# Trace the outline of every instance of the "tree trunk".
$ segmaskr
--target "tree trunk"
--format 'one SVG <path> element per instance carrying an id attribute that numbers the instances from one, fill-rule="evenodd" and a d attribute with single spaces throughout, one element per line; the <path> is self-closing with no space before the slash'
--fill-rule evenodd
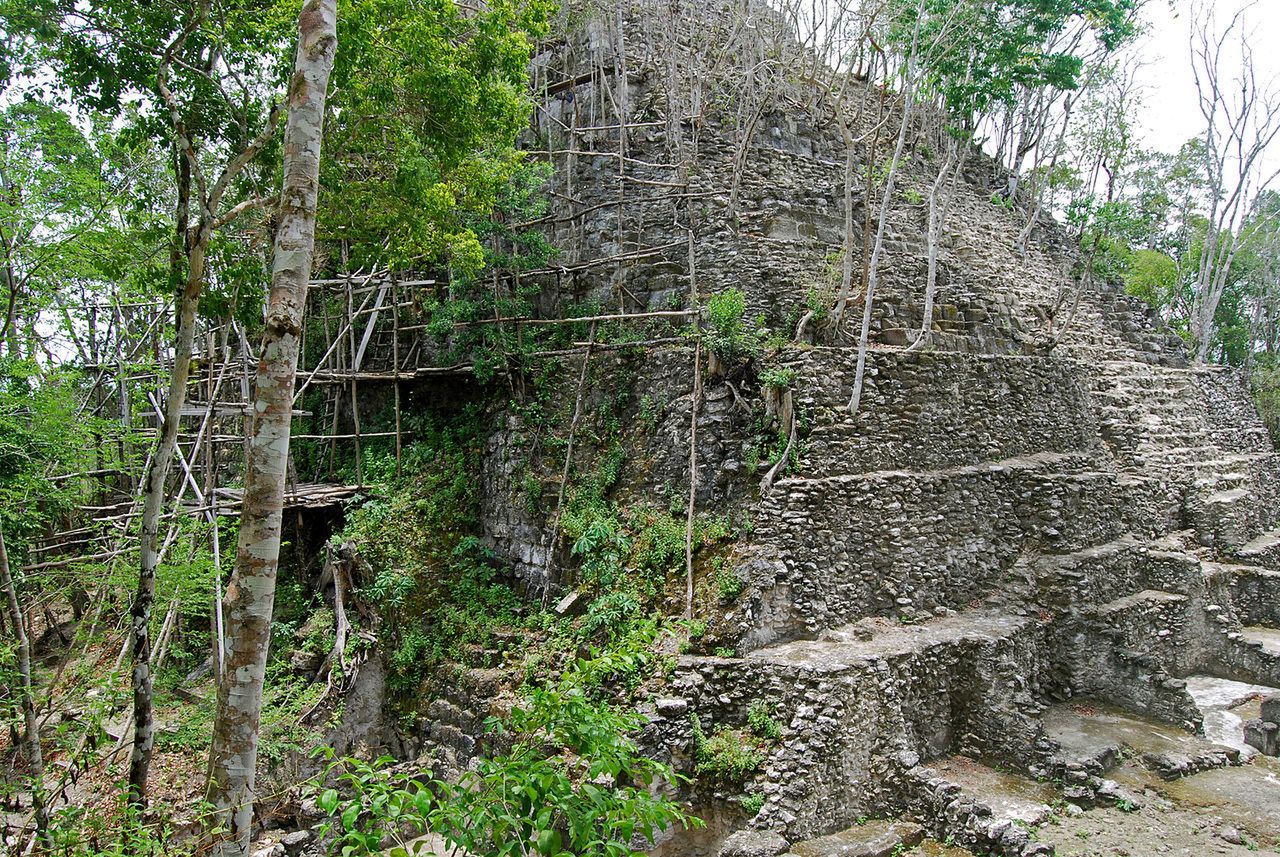
<path id="1" fill-rule="evenodd" d="M 150 662 L 149 624 L 154 603 L 156 570 L 159 562 L 158 531 L 165 501 L 165 486 L 176 448 L 181 412 L 184 405 L 193 344 L 196 312 L 204 280 L 204 258 L 208 240 L 208 224 L 201 223 L 191 246 L 187 278 L 180 305 L 173 365 L 165 414 L 157 439 L 157 445 L 146 476 L 143 503 L 138 587 L 131 610 L 131 628 L 133 655 L 132 673 L 134 737 L 129 766 L 128 800 L 138 808 L 144 805 L 149 767 L 154 746 L 153 677 Z"/>
<path id="2" fill-rule="evenodd" d="M 299 43 L 289 93 L 279 225 L 274 241 L 273 272 L 257 375 L 256 394 L 245 479 L 236 569 L 226 594 L 227 649 L 210 754 L 207 799 L 211 806 L 210 828 L 217 831 L 213 852 L 218 857 L 244 857 L 248 851 L 252 825 L 259 724 L 279 554 L 294 387 L 302 319 L 312 259 L 325 99 L 337 45 L 337 0 L 305 0 L 299 16 Z"/>
<path id="3" fill-rule="evenodd" d="M 17 648 L 21 708 L 23 712 L 33 810 L 37 836 L 48 845 L 49 825 L 44 784 L 44 770 L 36 708 L 32 688 L 30 650 L 21 608 L 10 572 L 8 557 L 2 533 L 0 531 L 0 585 L 4 590 L 9 618 Z"/>
<path id="4" fill-rule="evenodd" d="M 926 237 L 927 253 L 926 286 L 921 328 L 908 350 L 930 346 L 932 339 L 933 316 L 937 282 L 939 243 L 941 233 L 956 186 L 963 169 L 965 152 L 960 142 L 953 139 L 948 144 L 947 155 L 943 165 L 931 186 L 928 201 L 928 220 Z"/>
<path id="5" fill-rule="evenodd" d="M 879 264 L 883 251 L 885 232 L 892 209 L 897 175 L 901 162 L 912 114 L 912 103 L 914 96 L 915 70 L 909 63 L 904 74 L 902 92 L 902 116 L 895 147 L 888 169 L 879 211 L 875 243 L 870 256 L 853 387 L 850 401 L 847 408 L 852 415 L 857 413 L 863 389 L 865 368 L 874 298 L 879 276 Z M 914 52 L 919 26 L 917 22 L 912 44 Z M 924 14 L 922 1 L 919 14 Z"/>

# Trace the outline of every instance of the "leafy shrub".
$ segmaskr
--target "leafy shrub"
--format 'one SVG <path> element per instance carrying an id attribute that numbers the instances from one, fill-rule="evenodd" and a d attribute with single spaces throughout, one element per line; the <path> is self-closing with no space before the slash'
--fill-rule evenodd
<path id="1" fill-rule="evenodd" d="M 385 499 L 369 502 L 349 513 L 347 526 L 332 542 L 353 542 L 361 564 L 359 597 L 379 610 L 383 624 L 379 637 L 390 653 L 389 688 L 403 699 L 415 694 L 422 679 L 444 660 L 459 655 L 465 647 L 485 644 L 496 629 L 517 624 L 524 607 L 520 597 L 500 578 L 496 562 L 479 538 L 479 451 L 484 426 L 479 409 L 470 408 L 457 415 L 425 414 L 411 427 L 419 440 L 404 449 L 404 480 L 390 488 Z"/>
<path id="2" fill-rule="evenodd" d="M 767 366 L 760 373 L 760 381 L 763 386 L 779 390 L 783 390 L 791 388 L 795 381 L 796 373 L 792 367 Z"/>
<path id="3" fill-rule="evenodd" d="M 52 848 L 50 852 L 65 857 L 170 857 L 186 857 L 195 853 L 195 841 L 182 842 L 167 821 L 157 823 L 140 821 L 135 811 L 124 807 L 123 814 L 104 814 L 103 808 L 66 804 L 55 808 L 51 814 L 49 832 Z M 41 849 L 35 853 L 47 853 Z"/>
<path id="4" fill-rule="evenodd" d="M 722 601 L 728 602 L 738 597 L 746 585 L 741 578 L 731 569 L 722 567 L 716 571 L 715 580 L 717 592 Z"/>
<path id="5" fill-rule="evenodd" d="M 641 508 L 633 511 L 629 517 L 629 524 L 637 533 L 633 543 L 632 561 L 636 568 L 653 575 L 664 576 L 683 565 L 685 553 L 686 523 L 669 514 Z"/>
<path id="6" fill-rule="evenodd" d="M 740 805 L 745 814 L 749 817 L 753 817 L 757 815 L 763 807 L 765 799 L 763 792 L 755 791 L 744 794 L 740 801 Z"/>
<path id="7" fill-rule="evenodd" d="M 298 642 L 298 648 L 305 652 L 316 655 L 328 655 L 334 645 L 336 637 L 334 612 L 326 606 L 317 609 L 307 621 L 299 632 L 301 636 Z"/>
<path id="8" fill-rule="evenodd" d="M 728 783 L 740 783 L 753 774 L 764 761 L 765 755 L 758 743 L 752 736 L 742 730 L 729 728 L 723 725 L 716 728 L 710 736 L 706 735 L 696 714 L 692 714 L 691 719 L 694 741 L 695 772 L 701 776 Z"/>
<path id="9" fill-rule="evenodd" d="M 610 639 L 625 631 L 628 623 L 638 616 L 641 608 L 640 602 L 633 593 L 625 590 L 617 590 L 598 597 L 589 605 L 580 630 L 584 637 L 590 638 L 602 629 L 607 629 Z"/>
<path id="10" fill-rule="evenodd" d="M 454 785 L 434 779 L 431 773 L 396 768 L 389 757 L 369 763 L 351 759 L 332 760 L 326 778 L 336 779 L 338 787 L 321 791 L 316 804 L 328 815 L 321 832 L 334 834 L 330 854 L 363 855 L 383 853 L 384 841 L 392 840 L 391 856 L 407 857 L 412 840 L 430 831 L 439 834 L 452 846 L 479 857 L 527 853 L 512 846 L 530 842 L 537 854 L 588 857 L 621 857 L 635 853 L 630 844 L 636 835 L 651 842 L 658 833 L 675 825 L 700 827 L 702 823 L 651 786 L 681 779 L 672 769 L 643 755 L 630 735 L 644 724 L 641 714 L 609 702 L 603 690 L 616 676 L 640 669 L 649 663 L 647 646 L 652 634 L 638 634 L 623 640 L 618 648 L 590 660 L 580 660 L 554 685 L 532 689 L 506 722 L 490 721 L 490 727 L 509 734 L 512 748 L 506 753 L 482 759 Z"/>
<path id="11" fill-rule="evenodd" d="M 781 728 L 772 715 L 771 707 L 762 700 L 755 700 L 748 706 L 747 715 L 748 725 L 751 731 L 761 738 L 769 740 L 778 740 L 781 736 Z"/>
<path id="12" fill-rule="evenodd" d="M 710 297 L 706 307 L 708 324 L 703 333 L 704 342 L 712 353 L 722 362 L 727 363 L 753 358 L 759 354 L 763 326 L 762 319 L 757 319 L 753 325 L 745 320 L 745 298 L 741 290 L 732 288 Z"/>

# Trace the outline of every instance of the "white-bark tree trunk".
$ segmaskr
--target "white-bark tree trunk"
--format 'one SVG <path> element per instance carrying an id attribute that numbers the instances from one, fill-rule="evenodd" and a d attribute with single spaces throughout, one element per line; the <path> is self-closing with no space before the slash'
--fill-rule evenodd
<path id="1" fill-rule="evenodd" d="M 263 131 L 229 161 L 212 186 L 206 182 L 196 144 L 183 119 L 183 109 L 167 81 L 168 73 L 187 40 L 208 19 L 209 1 L 202 0 L 195 13 L 166 49 L 157 76 L 157 87 L 169 111 L 174 132 L 179 174 L 175 261 L 185 250 L 187 273 L 177 312 L 173 367 L 165 411 L 144 485 L 138 586 L 131 610 L 133 711 L 134 737 L 130 758 L 127 799 L 138 808 L 144 807 L 148 774 L 154 744 L 153 687 L 149 626 L 154 600 L 156 572 L 162 551 L 158 546 L 159 523 L 164 510 L 165 487 L 174 456 L 190 370 L 198 305 L 205 279 L 206 255 L 213 232 L 245 211 L 266 202 L 257 197 L 242 201 L 218 217 L 220 204 L 231 183 L 274 135 L 279 113 L 272 107 Z M 199 191 L 196 195 L 198 214 L 195 225 L 187 227 L 189 180 L 194 178 Z"/>
<path id="2" fill-rule="evenodd" d="M 949 137 L 947 144 L 947 154 L 943 164 L 930 188 L 928 203 L 926 286 L 921 328 L 908 350 L 925 347 L 931 344 L 938 269 L 938 258 L 941 233 L 960 177 L 963 172 L 966 151 L 959 140 Z M 967 137 L 963 145 L 969 145 Z"/>
<path id="3" fill-rule="evenodd" d="M 883 253 L 885 233 L 893 206 L 896 183 L 912 118 L 917 68 L 914 57 L 919 35 L 920 18 L 925 8 L 922 0 L 917 11 L 917 23 L 913 33 L 911 55 L 904 70 L 901 97 L 901 119 L 894 151 L 887 172 L 878 216 L 875 243 L 870 256 L 853 387 L 848 409 L 851 414 L 857 414 L 863 388 L 874 296 L 879 276 L 879 263 Z M 868 162 L 868 170 L 873 168 Z"/>
<path id="4" fill-rule="evenodd" d="M 1280 177 L 1280 170 L 1268 172 L 1270 165 L 1264 166 L 1280 133 L 1280 90 L 1274 81 L 1259 82 L 1245 16 L 1250 6 L 1239 9 L 1218 33 L 1213 3 L 1199 2 L 1192 6 L 1191 62 L 1201 113 L 1205 120 L 1204 159 L 1210 209 L 1207 216 L 1206 234 L 1193 287 L 1191 330 L 1195 342 L 1194 361 L 1206 363 L 1213 342 L 1216 310 L 1229 282 L 1229 272 L 1248 230 L 1249 206 Z M 1231 57 L 1224 49 L 1228 39 L 1239 39 L 1237 69 L 1230 69 Z"/>
<path id="5" fill-rule="evenodd" d="M 150 622 L 155 596 L 156 573 L 159 562 L 158 533 L 165 500 L 165 487 L 176 448 L 181 412 L 184 405 L 192 353 L 196 314 L 204 280 L 204 258 L 209 236 L 205 223 L 197 227 L 189 257 L 188 274 L 178 314 L 174 361 L 165 412 L 150 467 L 146 474 L 143 502 L 138 586 L 131 609 L 132 670 L 134 736 L 130 759 L 128 786 L 130 802 L 143 804 L 155 735 L 153 712 L 153 673 L 150 662 Z"/>
<path id="6" fill-rule="evenodd" d="M 337 0 L 305 0 L 299 16 L 299 39 L 294 72 L 289 89 L 279 227 L 274 240 L 273 272 L 258 370 L 235 573 L 228 586 L 224 612 L 227 624 L 227 650 L 224 654 L 225 676 L 219 687 L 218 710 L 211 747 L 206 797 L 212 809 L 211 829 L 216 831 L 213 852 L 218 857 L 246 857 L 251 834 L 259 726 L 279 554 L 294 388 L 303 311 L 312 261 L 325 99 L 337 46 Z"/>
<path id="7" fill-rule="evenodd" d="M 11 575 L 7 550 L 0 531 L 0 586 L 4 591 L 9 622 L 16 643 L 20 686 L 19 690 L 20 702 L 24 720 L 24 735 L 28 760 L 34 821 L 38 838 L 48 845 L 49 827 L 48 811 L 44 781 L 44 769 L 37 714 L 32 687 L 30 649 L 25 627 L 23 613 Z"/>

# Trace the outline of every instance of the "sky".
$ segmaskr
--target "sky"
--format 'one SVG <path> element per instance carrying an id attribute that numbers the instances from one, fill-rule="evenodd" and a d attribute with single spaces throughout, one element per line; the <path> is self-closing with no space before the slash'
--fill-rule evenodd
<path id="1" fill-rule="evenodd" d="M 1201 133 L 1203 126 L 1190 64 L 1190 0 L 1176 0 L 1171 11 L 1169 0 L 1151 0 L 1145 14 L 1152 28 L 1136 49 L 1144 64 L 1138 76 L 1144 95 L 1141 121 L 1145 146 L 1173 153 L 1188 139 Z M 1240 7 L 1250 6 L 1246 19 L 1252 32 L 1260 81 L 1280 78 L 1280 0 L 1206 0 L 1212 4 L 1220 23 L 1225 24 Z M 1280 151 L 1272 153 L 1271 161 L 1280 163 Z"/>

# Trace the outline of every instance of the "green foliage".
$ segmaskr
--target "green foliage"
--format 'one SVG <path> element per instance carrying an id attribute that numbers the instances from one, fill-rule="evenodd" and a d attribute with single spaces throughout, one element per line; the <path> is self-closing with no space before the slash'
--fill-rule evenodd
<path id="1" fill-rule="evenodd" d="M 196 852 L 195 842 L 183 843 L 170 823 L 140 819 L 134 811 L 126 807 L 118 813 L 115 807 L 123 803 L 112 800 L 105 807 L 63 804 L 51 813 L 49 832 L 53 843 L 52 852 L 62 857 L 186 857 Z"/>
<path id="2" fill-rule="evenodd" d="M 580 559 L 583 578 L 598 589 L 609 589 L 623 582 L 624 571 L 623 563 L 631 548 L 631 542 L 614 507 L 592 492 L 575 492 L 568 501 L 566 510 L 561 519 L 561 527 L 571 543 L 571 554 Z"/>
<path id="3" fill-rule="evenodd" d="M 390 487 L 385 499 L 372 501 L 352 511 L 343 532 L 334 537 L 334 543 L 352 542 L 366 571 L 359 595 L 380 610 L 383 624 L 382 641 L 389 651 L 390 688 L 406 699 L 441 661 L 459 655 L 466 646 L 486 643 L 494 630 L 521 622 L 522 600 L 500 577 L 498 565 L 479 540 L 479 453 L 484 426 L 482 412 L 474 406 L 453 417 L 430 413 L 420 416 L 414 428 L 418 440 L 404 449 L 404 481 Z"/>
<path id="4" fill-rule="evenodd" d="M 638 421 L 645 434 L 652 434 L 656 429 L 659 417 L 659 409 L 653 399 L 646 394 L 641 400 L 638 417 Z"/>
<path id="5" fill-rule="evenodd" d="M 756 357 L 760 351 L 763 332 L 763 322 L 759 318 L 753 323 L 745 319 L 745 298 L 741 289 L 731 288 L 710 297 L 706 305 L 707 325 L 702 334 L 704 342 L 710 351 L 721 361 L 727 364 Z"/>
<path id="6" fill-rule="evenodd" d="M 315 611 L 308 619 L 301 630 L 297 648 L 308 653 L 321 656 L 328 655 L 333 648 L 335 640 L 335 632 L 334 628 L 335 616 L 332 610 L 328 606 L 323 606 Z"/>
<path id="7" fill-rule="evenodd" d="M 216 712 L 216 701 L 211 694 L 198 704 L 182 707 L 175 729 L 160 729 L 156 735 L 156 748 L 161 751 L 173 751 L 189 753 L 196 756 L 207 753 L 213 729 L 214 719 Z"/>
<path id="8" fill-rule="evenodd" d="M 381 854 L 385 839 L 394 842 L 390 855 L 413 854 L 412 838 L 433 831 L 451 845 L 481 857 L 526 853 L 580 857 L 619 857 L 641 854 L 630 847 L 634 836 L 651 842 L 658 833 L 673 826 L 698 826 L 702 824 L 653 787 L 680 781 L 673 770 L 644 756 L 629 735 L 644 725 L 640 714 L 609 701 L 604 690 L 615 677 L 648 665 L 648 636 L 625 639 L 617 649 L 578 662 L 551 686 L 532 688 L 505 722 L 491 721 L 490 727 L 510 740 L 510 751 L 483 758 L 454 785 L 434 779 L 430 772 L 395 768 L 388 757 L 369 763 L 346 759 L 331 762 L 326 779 L 335 787 L 319 790 L 318 805 L 329 817 L 322 830 L 336 834 L 330 852 L 337 855 Z"/>
<path id="9" fill-rule="evenodd" d="M 589 639 L 594 637 L 602 630 L 606 631 L 609 638 L 612 639 L 627 632 L 630 624 L 641 614 L 641 603 L 633 593 L 627 590 L 616 590 L 597 597 L 589 606 L 579 630 L 584 637 Z"/>
<path id="10" fill-rule="evenodd" d="M 744 813 L 750 818 L 754 818 L 760 811 L 763 807 L 765 799 L 764 793 L 760 791 L 753 791 L 745 794 L 740 800 L 740 805 Z"/>
<path id="11" fill-rule="evenodd" d="M 335 143 L 326 149 L 324 184 L 343 191 L 322 195 L 322 234 L 349 242 L 354 265 L 388 263 L 394 268 L 411 269 L 444 258 L 458 275 L 473 276 L 484 266 L 485 252 L 475 226 L 495 209 L 503 192 L 519 192 L 521 158 L 514 145 L 517 133 L 526 125 L 531 105 L 525 92 L 532 44 L 545 33 L 552 4 L 543 0 L 502 0 L 471 10 L 454 3 L 417 4 L 396 0 L 342 2 L 339 17 L 339 51 L 333 72 L 335 93 L 325 138 Z"/>
<path id="12" fill-rule="evenodd" d="M 94 447 L 89 433 L 93 423 L 77 417 L 79 390 L 75 373 L 46 373 L 32 361 L 1 358 L 0 363 L 0 522 L 16 567 L 25 558 L 24 540 L 41 532 L 46 526 L 78 505 L 84 485 L 76 480 L 50 481 L 52 474 L 87 469 Z"/>
<path id="13" fill-rule="evenodd" d="M 693 714 L 690 718 L 694 741 L 695 774 L 726 783 L 740 783 L 753 775 L 766 758 L 757 740 L 743 730 L 730 728 L 722 724 L 707 736 L 697 715 Z"/>
<path id="14" fill-rule="evenodd" d="M 776 366 L 770 365 L 760 371 L 760 382 L 764 387 L 779 390 L 785 390 L 791 388 L 795 381 L 796 375 L 795 368 Z"/>
<path id="15" fill-rule="evenodd" d="M 660 594 L 668 577 L 684 567 L 687 523 L 677 509 L 664 511 L 646 504 L 637 504 L 623 511 L 607 497 L 620 477 L 625 459 L 622 445 L 616 439 L 619 431 L 615 407 L 601 408 L 600 418 L 605 423 L 608 446 L 594 468 L 568 493 L 559 526 L 573 556 L 579 561 L 582 581 L 594 592 L 626 591 L 643 600 L 653 599 Z M 692 539 L 694 552 L 698 552 L 732 538 L 733 532 L 727 520 L 703 515 L 695 518 Z"/>
<path id="16" fill-rule="evenodd" d="M 903 53 L 910 54 L 913 42 L 927 85 L 939 94 L 960 127 L 971 128 L 972 118 L 1000 105 L 1013 105 L 1020 88 L 1050 87 L 1061 91 L 1077 89 L 1084 59 L 1057 46 L 1054 39 L 1073 21 L 1084 21 L 1098 42 L 1112 50 L 1137 34 L 1132 17 L 1137 5 L 1136 0 L 1000 0 L 973 4 L 960 0 L 925 0 L 921 17 L 919 0 L 896 0 L 891 5 L 890 41 Z"/>
<path id="17" fill-rule="evenodd" d="M 1177 288 L 1178 269 L 1176 261 L 1165 254 L 1155 250 L 1140 249 L 1133 252 L 1128 261 L 1123 277 L 1126 292 L 1142 299 L 1154 308 L 1158 309 L 1169 304 Z"/>
<path id="18" fill-rule="evenodd" d="M 722 601 L 729 602 L 737 598 L 745 587 L 744 581 L 730 568 L 722 566 L 716 569 L 714 579 L 718 596 Z"/>
<path id="19" fill-rule="evenodd" d="M 640 507 L 629 511 L 628 526 L 636 535 L 632 543 L 631 564 L 642 574 L 664 577 L 682 566 L 685 558 L 686 522 L 676 518 L 668 512 L 657 511 L 650 508 Z M 695 524 L 695 543 L 700 542 L 698 528 Z"/>
<path id="20" fill-rule="evenodd" d="M 771 707 L 762 700 L 756 699 L 748 706 L 747 715 L 748 726 L 758 737 L 768 740 L 778 740 L 781 736 L 781 728 L 773 717 Z"/>
<path id="21" fill-rule="evenodd" d="M 472 362 L 481 381 L 510 366 L 526 366 L 542 340 L 559 334 L 477 322 L 532 313 L 539 286 L 526 280 L 498 286 L 479 275 L 484 269 L 518 272 L 543 267 L 554 253 L 541 233 L 526 226 L 546 214 L 549 165 L 528 162 L 515 144 L 532 111 L 528 80 L 532 48 L 546 33 L 555 5 L 551 0 L 499 0 L 474 9 L 455 2 L 423 4 L 399 0 L 343 1 L 339 16 L 339 50 L 333 74 L 336 89 L 327 121 L 318 240 L 349 265 L 414 270 L 448 267 L 449 279 L 416 295 L 427 330 L 438 340 L 444 360 Z"/>

